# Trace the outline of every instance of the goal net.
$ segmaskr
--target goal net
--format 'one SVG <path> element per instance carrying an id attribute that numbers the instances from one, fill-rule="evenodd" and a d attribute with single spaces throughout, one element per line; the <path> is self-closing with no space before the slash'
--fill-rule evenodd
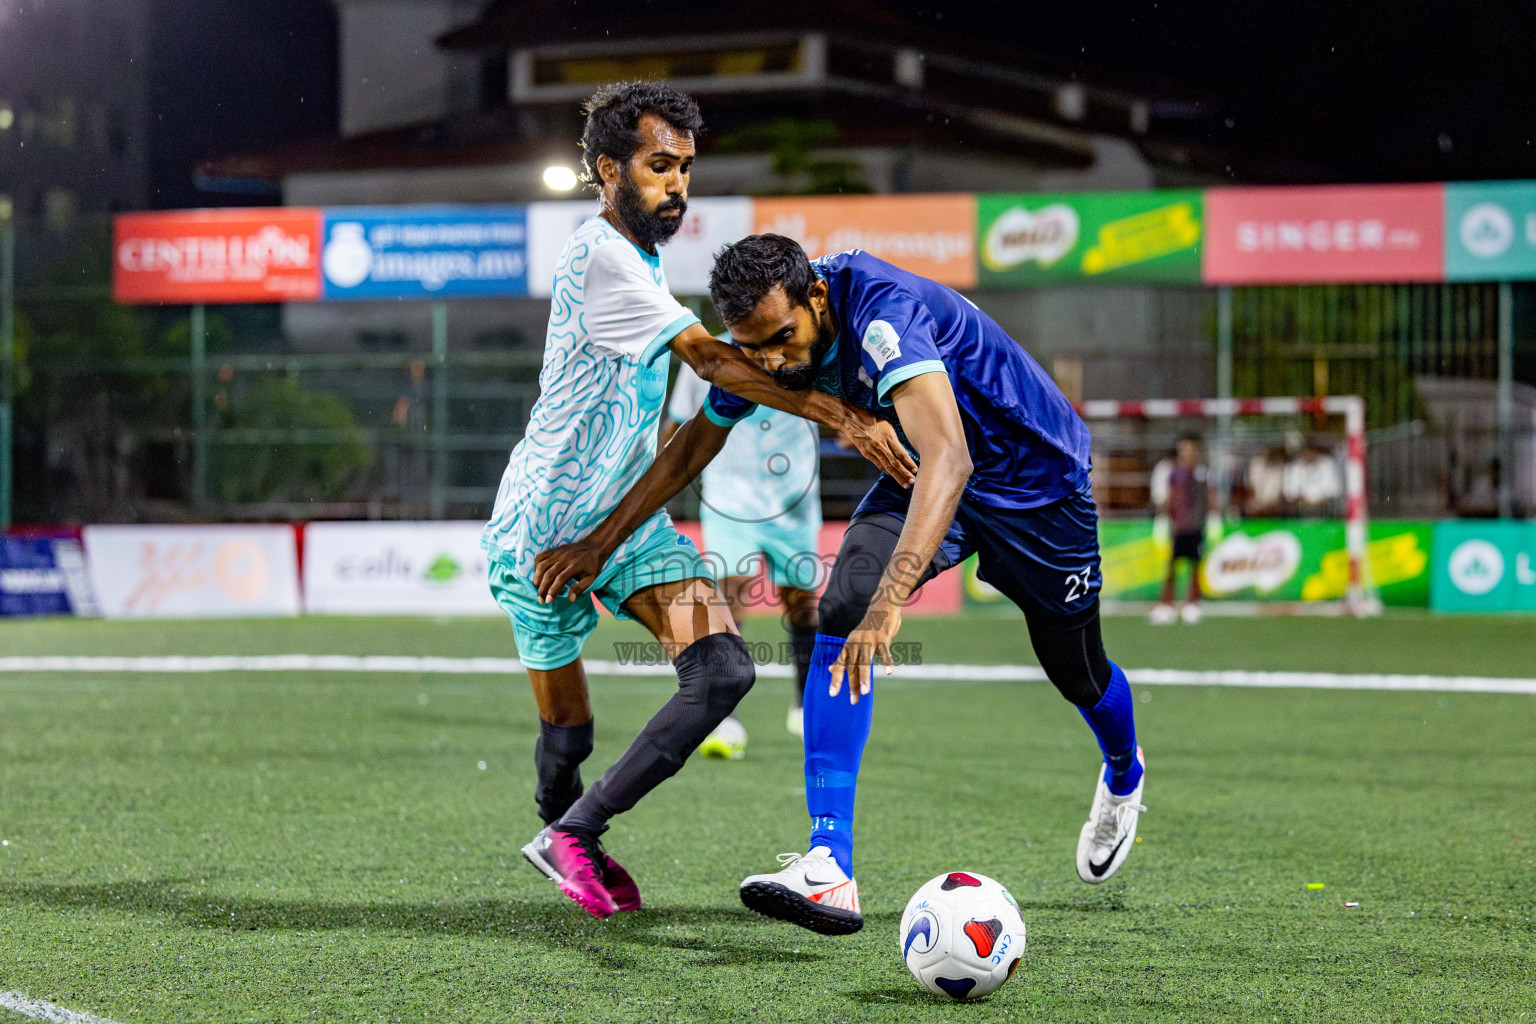
<path id="1" fill-rule="evenodd" d="M 1157 511 L 1165 507 L 1167 483 L 1180 439 L 1198 441 L 1198 462 L 1211 508 L 1203 527 L 1204 555 L 1198 569 L 1206 608 L 1239 612 L 1376 614 L 1380 608 L 1373 584 L 1366 499 L 1364 401 L 1355 397 L 1090 401 L 1078 405 L 1094 437 L 1094 492 L 1100 510 L 1106 604 L 1159 601 L 1173 544 L 1171 523 Z M 1175 593 L 1181 599 L 1188 593 L 1182 569 Z"/>

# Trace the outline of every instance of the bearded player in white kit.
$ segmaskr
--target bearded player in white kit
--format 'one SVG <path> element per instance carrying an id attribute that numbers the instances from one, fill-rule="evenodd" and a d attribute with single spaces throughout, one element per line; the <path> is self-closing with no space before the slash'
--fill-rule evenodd
<path id="1" fill-rule="evenodd" d="M 523 850 L 525 856 L 579 905 L 597 918 L 641 906 L 639 887 L 598 841 L 610 817 L 624 811 L 675 772 L 754 684 L 755 668 L 705 562 L 661 510 L 625 537 L 607 536 L 599 525 L 655 459 L 657 424 L 666 388 L 664 356 L 669 349 L 709 383 L 838 429 L 883 470 L 910 483 L 915 467 L 890 425 L 825 394 L 783 390 L 736 349 L 713 338 L 668 291 L 657 248 L 676 233 L 686 212 L 688 185 L 701 118 L 694 100 L 661 83 L 628 83 L 604 87 L 589 100 L 583 138 L 585 181 L 599 193 L 599 212 L 576 229 L 564 248 L 555 275 L 538 402 L 508 464 L 483 538 L 493 595 L 510 617 L 520 657 L 528 672 L 540 715 L 536 802 L 546 826 Z M 541 601 L 534 560 L 540 551 L 579 541 L 603 553 L 596 577 L 577 580 L 618 617 L 638 620 L 665 646 L 679 677 L 679 688 L 599 781 L 584 793 L 579 768 L 592 749 L 592 713 L 580 654 L 598 619 L 589 597 L 563 592 Z"/>

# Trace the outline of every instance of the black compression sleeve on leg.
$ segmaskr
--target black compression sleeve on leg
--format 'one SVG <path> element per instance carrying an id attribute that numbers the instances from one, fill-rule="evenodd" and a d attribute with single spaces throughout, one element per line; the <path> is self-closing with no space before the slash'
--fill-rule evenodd
<path id="1" fill-rule="evenodd" d="M 734 708 L 755 682 L 755 669 L 743 639 L 733 633 L 717 633 L 700 639 L 682 651 L 673 662 L 679 678 L 678 690 L 645 726 L 625 753 L 560 819 L 560 825 L 601 834 L 609 817 L 630 809 L 646 794 L 675 773 L 706 737 Z"/>
<path id="2" fill-rule="evenodd" d="M 795 694 L 794 707 L 803 706 L 803 698 L 809 667 L 813 654 L 817 629 L 813 627 L 791 625 L 788 630 L 795 672 Z"/>
<path id="3" fill-rule="evenodd" d="M 1070 702 L 1079 707 L 1091 708 L 1097 705 L 1109 686 L 1111 667 L 1102 641 L 1098 602 L 1091 607 L 1069 616 L 1057 617 L 1025 614 L 1033 649 L 1049 679 Z"/>
<path id="4" fill-rule="evenodd" d="M 556 726 L 540 718 L 540 736 L 536 740 L 534 756 L 537 778 L 535 797 L 539 815 L 546 824 L 557 820 L 582 795 L 583 787 L 579 767 L 591 753 L 593 745 L 593 722 L 575 726 Z"/>

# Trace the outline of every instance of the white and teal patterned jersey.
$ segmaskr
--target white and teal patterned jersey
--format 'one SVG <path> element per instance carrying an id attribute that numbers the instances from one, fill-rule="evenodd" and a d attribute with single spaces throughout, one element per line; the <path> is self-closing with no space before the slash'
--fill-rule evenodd
<path id="1" fill-rule="evenodd" d="M 511 453 L 482 542 L 490 557 L 529 580 L 537 553 L 584 537 L 607 516 L 655 459 L 657 426 L 666 391 L 668 344 L 698 319 L 670 295 L 659 258 L 642 252 L 603 218 L 595 216 L 585 221 L 567 241 L 555 273 L 538 398 L 523 437 Z M 664 512 L 647 520 L 615 553 L 615 559 L 646 544 L 658 530 L 673 529 Z"/>
<path id="2" fill-rule="evenodd" d="M 735 424 L 721 453 L 704 470 L 702 476 L 702 501 L 725 519 L 799 531 L 812 524 L 819 529 L 821 518 L 819 479 L 819 434 L 814 424 L 792 414 L 760 405 Z M 709 386 L 686 365 L 681 365 L 668 408 L 668 417 L 681 424 L 700 412 Z"/>

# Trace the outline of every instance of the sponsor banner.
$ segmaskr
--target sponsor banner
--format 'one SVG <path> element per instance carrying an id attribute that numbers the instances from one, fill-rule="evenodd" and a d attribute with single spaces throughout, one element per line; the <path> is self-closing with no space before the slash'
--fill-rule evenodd
<path id="1" fill-rule="evenodd" d="M 977 287 L 976 242 L 977 197 L 969 194 L 935 194 L 840 197 L 763 198 L 755 200 L 754 233 L 774 232 L 797 239 L 811 258 L 857 248 L 909 271 L 958 289 Z"/>
<path id="2" fill-rule="evenodd" d="M 982 287 L 1005 288 L 1100 281 L 1131 282 L 1200 283 L 1201 277 L 1202 192 L 1193 189 L 1111 193 L 983 194 L 977 197 L 979 282 Z"/>
<path id="3" fill-rule="evenodd" d="M 753 232 L 753 200 L 746 197 L 707 197 L 690 199 L 683 223 L 675 237 L 659 249 L 669 288 L 674 295 L 708 295 L 708 278 L 716 250 Z M 528 245 L 528 293 L 536 297 L 551 296 L 554 272 L 568 238 L 583 221 L 599 212 L 595 200 L 535 202 L 527 207 Z"/>
<path id="4" fill-rule="evenodd" d="M 523 206 L 428 206 L 424 207 L 341 207 L 324 209 L 324 246 L 321 258 L 324 299 L 434 299 L 454 297 L 502 297 L 527 295 L 527 226 Z"/>
<path id="5" fill-rule="evenodd" d="M 93 616 L 98 613 L 87 576 L 82 548 L 78 539 L 71 537 L 24 537 L 0 537 L 0 616 L 65 615 Z"/>
<path id="6" fill-rule="evenodd" d="M 1260 188 L 1222 188 L 1206 190 L 1203 277 L 1210 284 L 1242 284 L 1440 281 L 1444 271 L 1444 185 L 1315 186 Z"/>
<path id="7" fill-rule="evenodd" d="M 1536 182 L 1452 183 L 1446 186 L 1445 209 L 1445 277 L 1450 281 L 1536 280 Z"/>
<path id="8" fill-rule="evenodd" d="M 128 304 L 252 303 L 314 300 L 320 296 L 321 211 L 308 208 L 256 208 L 123 214 L 114 218 L 113 287 L 116 302 Z"/>
<path id="9" fill-rule="evenodd" d="M 215 618 L 297 616 L 300 606 L 295 530 L 289 525 L 165 526 L 87 526 L 83 532 L 90 584 L 105 618 Z"/>
<path id="10" fill-rule="evenodd" d="M 1536 522 L 1455 520 L 1434 524 L 1435 565 L 1429 606 L 1436 611 L 1482 612 L 1536 611 Z"/>
<path id="11" fill-rule="evenodd" d="M 304 548 L 304 605 L 306 613 L 360 615 L 502 615 L 491 595 L 487 579 L 487 559 L 479 544 L 484 522 L 323 522 L 306 525 Z"/>
<path id="12" fill-rule="evenodd" d="M 1345 524 L 1340 520 L 1249 520 L 1229 525 L 1215 544 L 1208 544 L 1200 569 L 1204 594 L 1210 600 L 1323 601 L 1343 599 L 1347 590 L 1349 561 L 1345 545 Z M 1100 521 L 1100 538 L 1104 599 L 1154 602 L 1159 598 L 1171 550 L 1171 538 L 1158 532 L 1149 519 Z M 1369 523 L 1368 571 L 1385 605 L 1423 608 L 1429 601 L 1430 524 L 1408 521 L 1380 520 Z M 1006 602 L 1000 593 L 976 577 L 976 559 L 965 562 L 965 593 L 967 604 L 983 605 Z M 1181 599 L 1185 591 L 1182 570 L 1177 593 Z"/>

